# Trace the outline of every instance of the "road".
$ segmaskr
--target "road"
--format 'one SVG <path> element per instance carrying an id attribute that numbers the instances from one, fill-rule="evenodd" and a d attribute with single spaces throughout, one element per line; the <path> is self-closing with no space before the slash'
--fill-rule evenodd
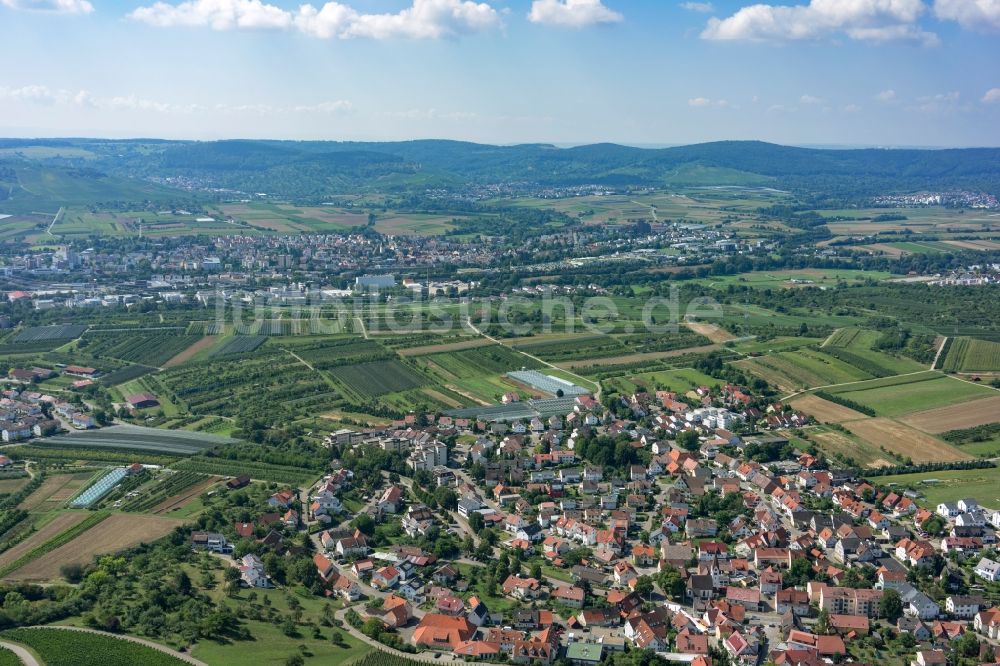
<path id="1" fill-rule="evenodd" d="M 0 641 L 0 647 L 4 648 L 14 653 L 25 666 L 41 666 L 38 660 L 25 648 L 20 645 L 6 641 Z"/>
<path id="2" fill-rule="evenodd" d="M 930 367 L 931 371 L 938 367 L 937 366 L 940 357 L 946 345 L 949 338 L 946 335 L 942 340 L 940 347 L 937 351 L 933 361 Z"/>
<path id="3" fill-rule="evenodd" d="M 830 388 L 845 386 L 873 381 L 873 379 L 866 379 L 848 382 L 826 385 L 812 387 L 801 390 L 788 395 L 780 399 L 783 402 L 791 399 L 797 396 L 813 391 Z M 890 376 L 893 377 L 903 377 L 927 373 L 932 371 L 928 370 L 922 370 Z"/>
<path id="4" fill-rule="evenodd" d="M 54 236 L 51 230 L 58 221 L 60 217 L 64 212 L 64 208 L 61 206 L 58 210 L 49 226 L 46 229 L 46 233 L 50 236 Z"/>
<path id="5" fill-rule="evenodd" d="M 505 347 L 552 369 L 556 370 L 580 380 L 585 385 L 595 386 L 594 399 L 599 402 L 600 400 L 602 389 L 600 382 L 595 382 L 553 364 L 524 351 L 504 344 L 497 339 L 483 332 L 473 324 L 470 317 L 466 317 L 465 323 L 470 330 L 490 341 L 494 343 Z"/>

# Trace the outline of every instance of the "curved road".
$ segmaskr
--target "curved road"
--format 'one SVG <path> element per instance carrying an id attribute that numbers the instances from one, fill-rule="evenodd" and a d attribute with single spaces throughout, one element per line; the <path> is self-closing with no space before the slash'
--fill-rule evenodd
<path id="1" fill-rule="evenodd" d="M 22 663 L 26 666 L 41 666 L 37 659 L 24 647 L 18 644 L 5 641 L 0 641 L 0 647 L 1 647 L 15 654 Z"/>

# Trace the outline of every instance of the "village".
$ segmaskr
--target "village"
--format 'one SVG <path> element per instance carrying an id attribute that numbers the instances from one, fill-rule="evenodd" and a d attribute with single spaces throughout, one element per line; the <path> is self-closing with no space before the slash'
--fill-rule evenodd
<path id="1" fill-rule="evenodd" d="M 810 418 L 776 403 L 757 410 L 755 398 L 743 387 L 729 384 L 683 396 L 664 391 L 620 398 L 634 414 L 653 415 L 652 429 L 615 416 L 591 395 L 575 396 L 570 412 L 560 417 L 503 423 L 414 414 L 388 427 L 338 430 L 327 437 L 329 447 L 363 457 L 378 453 L 406 457 L 406 473 L 382 472 L 382 487 L 354 488 L 354 473 L 334 460 L 334 470 L 310 489 L 280 489 L 267 500 L 269 512 L 224 534 L 194 532 L 191 544 L 198 549 L 230 554 L 237 539 L 266 534 L 257 540 L 283 553 L 292 533 L 307 531 L 315 549 L 313 560 L 324 594 L 345 604 L 338 615 L 353 633 L 386 649 L 426 651 L 438 657 L 548 664 L 561 658 L 576 666 L 597 665 L 610 653 L 646 649 L 670 660 L 699 666 L 772 663 L 816 666 L 863 659 L 872 642 L 897 649 L 900 662 L 924 666 L 951 663 L 954 654 L 993 663 L 1000 631 L 1000 610 L 992 607 L 1000 565 L 993 551 L 1000 515 L 971 499 L 922 508 L 911 493 L 893 492 L 846 469 L 832 469 L 822 457 L 797 449 L 768 429 L 806 425 Z M 246 587 L 272 586 L 260 557 L 252 553 L 231 560 Z M 606 466 L 591 463 L 595 443 L 622 452 Z M 365 501 L 359 512 L 348 509 L 342 495 L 360 491 Z M 448 552 L 440 543 L 445 536 L 462 545 Z M 229 482 L 232 489 L 250 482 L 246 478 Z"/>

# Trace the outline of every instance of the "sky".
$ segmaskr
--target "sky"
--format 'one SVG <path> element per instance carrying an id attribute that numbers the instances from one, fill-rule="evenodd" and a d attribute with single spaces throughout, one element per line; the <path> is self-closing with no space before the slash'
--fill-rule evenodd
<path id="1" fill-rule="evenodd" d="M 753 4 L 754 0 L 703 2 L 658 0 L 61 0 L 0 0 L 0 36 L 6 63 L 0 76 L 0 136 L 46 136 L 372 140 L 443 138 L 502 144 L 534 142 L 576 144 L 608 141 L 636 145 L 683 144 L 726 139 L 755 139 L 793 145 L 872 146 L 1000 146 L 1000 0 L 815 0 L 785 4 Z"/>

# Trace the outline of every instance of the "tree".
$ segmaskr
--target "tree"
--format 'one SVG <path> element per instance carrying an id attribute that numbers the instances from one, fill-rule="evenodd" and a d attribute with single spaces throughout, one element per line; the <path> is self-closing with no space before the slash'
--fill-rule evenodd
<path id="1" fill-rule="evenodd" d="M 828 634 L 830 629 L 829 624 L 829 614 L 825 609 L 821 609 L 817 615 L 816 629 L 819 634 Z"/>
<path id="2" fill-rule="evenodd" d="M 676 438 L 676 443 L 683 448 L 690 451 L 695 451 L 699 449 L 699 442 L 698 433 L 693 430 L 687 430 L 678 434 Z"/>
<path id="3" fill-rule="evenodd" d="M 648 575 L 644 575 L 637 578 L 634 590 L 639 596 L 648 599 L 650 599 L 654 589 L 653 581 Z"/>
<path id="4" fill-rule="evenodd" d="M 475 534 L 479 534 L 485 525 L 484 519 L 482 514 L 478 512 L 474 512 L 469 515 L 468 522 L 470 527 Z"/>
<path id="5" fill-rule="evenodd" d="M 531 577 L 541 581 L 542 578 L 542 567 L 538 564 L 534 564 L 531 570 Z"/>
<path id="6" fill-rule="evenodd" d="M 889 588 L 884 591 L 879 604 L 879 616 L 894 624 L 903 615 L 903 606 L 901 598 L 898 592 L 894 589 Z"/>
<path id="7" fill-rule="evenodd" d="M 343 645 L 344 642 L 343 635 L 339 630 L 334 629 L 331 633 L 331 642 L 339 647 Z"/>
<path id="8" fill-rule="evenodd" d="M 958 640 L 956 644 L 956 649 L 961 656 L 968 657 L 977 657 L 980 650 L 980 644 L 978 639 L 974 633 L 970 632 L 965 632 Z"/>
<path id="9" fill-rule="evenodd" d="M 685 590 L 685 583 L 678 570 L 671 566 L 667 566 L 663 571 L 657 574 L 657 582 L 664 593 L 670 598 L 675 600 L 683 597 Z"/>

